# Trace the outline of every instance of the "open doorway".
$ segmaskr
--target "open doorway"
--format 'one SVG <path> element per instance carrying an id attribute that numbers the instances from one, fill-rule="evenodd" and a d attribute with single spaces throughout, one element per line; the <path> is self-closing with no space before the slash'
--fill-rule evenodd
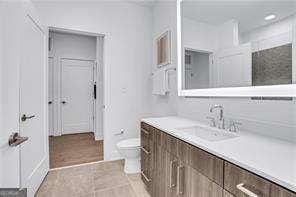
<path id="1" fill-rule="evenodd" d="M 49 90 L 48 94 L 49 124 L 49 148 L 50 168 L 56 168 L 94 162 L 103 160 L 103 84 L 103 70 L 102 61 L 103 37 L 94 35 L 57 29 L 50 29 L 49 33 L 48 52 L 48 72 Z"/>

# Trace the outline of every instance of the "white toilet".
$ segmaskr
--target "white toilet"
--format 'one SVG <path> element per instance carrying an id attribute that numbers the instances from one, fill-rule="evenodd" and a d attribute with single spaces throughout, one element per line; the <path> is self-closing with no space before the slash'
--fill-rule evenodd
<path id="1" fill-rule="evenodd" d="M 132 138 L 124 140 L 123 140 L 117 143 L 117 147 L 118 147 L 120 153 L 121 153 L 125 160 L 125 164 L 124 169 L 125 173 L 139 173 L 140 171 L 140 138 Z"/>

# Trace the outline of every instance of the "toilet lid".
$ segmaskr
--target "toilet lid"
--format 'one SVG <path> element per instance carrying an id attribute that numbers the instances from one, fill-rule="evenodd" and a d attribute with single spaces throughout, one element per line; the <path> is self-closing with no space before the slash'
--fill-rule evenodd
<path id="1" fill-rule="evenodd" d="M 133 148 L 140 147 L 140 138 L 131 138 L 129 139 L 123 140 L 117 143 L 117 146 L 121 148 Z"/>

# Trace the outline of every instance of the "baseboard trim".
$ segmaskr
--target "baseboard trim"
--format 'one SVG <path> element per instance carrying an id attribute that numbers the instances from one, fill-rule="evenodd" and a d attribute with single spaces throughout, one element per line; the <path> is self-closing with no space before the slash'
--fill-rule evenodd
<path id="1" fill-rule="evenodd" d="M 32 196 L 33 197 L 38 190 L 43 180 L 47 174 L 47 173 L 49 170 L 49 164 L 48 157 L 44 157 L 42 160 L 29 176 L 28 180 L 26 180 L 26 183 L 29 185 L 33 185 L 33 188 L 28 188 L 27 185 L 21 185 L 21 187 L 26 188 L 27 188 L 27 196 L 30 197 Z M 34 185 L 34 183 L 39 183 L 38 185 Z M 41 179 L 39 178 L 40 176 L 41 178 Z"/>
<path id="2" fill-rule="evenodd" d="M 109 162 L 123 160 L 121 159 L 118 159 L 114 160 L 100 160 L 102 161 L 91 162 L 80 164 L 68 166 L 55 168 L 50 169 L 49 171 L 53 171 L 65 169 L 77 167 L 90 165 L 94 164 L 103 163 Z"/>

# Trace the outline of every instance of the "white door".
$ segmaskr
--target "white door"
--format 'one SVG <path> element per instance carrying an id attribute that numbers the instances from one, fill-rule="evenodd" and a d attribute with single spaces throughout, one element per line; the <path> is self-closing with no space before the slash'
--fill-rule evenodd
<path id="1" fill-rule="evenodd" d="M 46 112 L 47 106 L 47 92 L 46 82 L 47 78 L 45 70 L 45 53 L 46 37 L 38 21 L 38 17 L 34 13 L 30 5 L 29 1 L 21 1 L 17 3 L 4 3 L 5 9 L 1 10 L 4 16 L 4 23 L 0 25 L 3 32 L 1 40 L 1 44 L 5 49 L 2 54 L 4 63 L 1 69 L 1 127 L 0 138 L 6 143 L 1 143 L 0 160 L 0 187 L 24 188 L 28 188 L 28 197 L 33 197 L 46 174 L 48 170 L 48 157 L 47 118 Z M 28 137 L 28 141 L 18 144 L 22 141 L 15 137 L 9 147 L 8 138 L 12 132 L 18 133 L 19 135 Z M 34 114 L 35 117 L 22 122 L 20 119 L 23 114 L 29 116 Z"/>
<path id="2" fill-rule="evenodd" d="M 252 66 L 251 51 L 251 44 L 245 44 L 230 48 L 224 49 L 219 51 L 217 57 L 217 63 L 215 67 L 213 75 L 216 80 L 216 87 L 235 87 L 250 86 L 252 83 L 252 71 L 251 64 Z"/>
<path id="3" fill-rule="evenodd" d="M 20 153 L 21 187 L 28 188 L 28 196 L 32 196 L 37 190 L 47 172 L 49 167 L 48 154 L 47 106 L 48 108 L 47 91 L 46 56 L 46 38 L 44 30 L 41 27 L 31 16 L 26 15 L 24 20 L 21 41 L 21 53 L 20 76 L 20 136 L 26 136 L 30 139 L 25 144 L 21 145 Z"/>
<path id="4" fill-rule="evenodd" d="M 52 136 L 54 135 L 54 61 L 53 57 L 49 57 L 48 60 L 48 88 L 49 86 L 48 93 L 48 127 L 49 135 Z"/>
<path id="5" fill-rule="evenodd" d="M 94 103 L 93 92 L 93 88 L 94 82 L 93 77 L 94 61 L 89 61 L 69 59 L 61 59 L 61 104 L 62 126 L 62 134 L 67 134 L 89 132 L 93 132 L 93 107 Z"/>

